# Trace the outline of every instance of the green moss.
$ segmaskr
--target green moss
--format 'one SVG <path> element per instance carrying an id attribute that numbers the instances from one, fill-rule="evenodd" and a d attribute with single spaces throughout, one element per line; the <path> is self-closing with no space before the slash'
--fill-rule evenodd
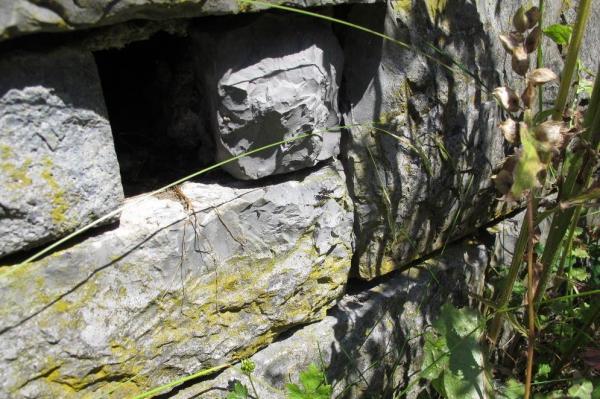
<path id="1" fill-rule="evenodd" d="M 51 214 L 52 221 L 56 224 L 61 225 L 67 221 L 66 213 L 69 207 L 65 197 L 65 191 L 56 180 L 53 174 L 52 169 L 53 165 L 52 161 L 49 157 L 45 157 L 43 161 L 44 168 L 41 173 L 41 177 L 45 180 L 51 192 L 51 200 L 53 207 Z"/>

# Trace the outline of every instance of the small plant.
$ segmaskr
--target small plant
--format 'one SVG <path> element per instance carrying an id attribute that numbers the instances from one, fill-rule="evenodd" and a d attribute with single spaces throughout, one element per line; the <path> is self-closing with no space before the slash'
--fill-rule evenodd
<path id="1" fill-rule="evenodd" d="M 433 329 L 425 334 L 423 371 L 420 376 L 430 381 L 437 392 L 445 398 L 475 398 L 482 397 L 481 387 L 489 386 L 484 365 L 484 357 L 480 339 L 485 328 L 482 318 L 474 311 L 466 308 L 458 309 L 449 304 L 443 304 L 441 311 L 441 315 L 433 324 Z"/>
<path id="2" fill-rule="evenodd" d="M 314 364 L 310 364 L 306 370 L 300 373 L 299 379 L 300 379 L 301 386 L 292 383 L 286 384 L 287 391 L 289 399 L 327 399 L 331 398 L 332 392 L 332 386 L 327 383 L 325 372 Z"/>
<path id="3" fill-rule="evenodd" d="M 254 371 L 256 366 L 254 362 L 249 359 L 245 359 L 241 361 L 240 368 L 242 372 L 248 379 L 252 388 L 254 395 L 254 399 L 260 399 L 256 389 L 252 378 L 252 374 Z M 247 399 L 250 397 L 248 392 L 248 388 L 239 381 L 235 381 L 233 391 L 228 394 L 227 399 Z"/>

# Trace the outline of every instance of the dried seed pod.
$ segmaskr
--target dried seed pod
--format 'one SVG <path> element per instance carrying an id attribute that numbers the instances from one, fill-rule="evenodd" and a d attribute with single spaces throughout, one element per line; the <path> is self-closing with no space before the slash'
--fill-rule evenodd
<path id="1" fill-rule="evenodd" d="M 536 93 L 535 86 L 530 82 L 529 82 L 526 88 L 523 92 L 521 96 L 521 99 L 523 103 L 525 108 L 530 108 L 533 103 L 535 99 Z"/>
<path id="2" fill-rule="evenodd" d="M 492 177 L 496 190 L 503 195 L 505 195 L 509 193 L 513 183 L 512 171 L 508 171 L 503 169 L 496 175 Z"/>
<path id="3" fill-rule="evenodd" d="M 525 15 L 527 22 L 527 29 L 530 29 L 534 27 L 539 22 L 541 15 L 540 9 L 539 8 L 534 6 L 529 9 L 525 14 Z"/>
<path id="4" fill-rule="evenodd" d="M 513 24 L 517 31 L 521 32 L 525 32 L 528 28 L 529 24 L 529 21 L 524 9 L 522 5 L 517 11 L 513 17 Z"/>
<path id="5" fill-rule="evenodd" d="M 522 34 L 518 32 L 508 32 L 510 33 L 498 35 L 501 42 L 504 48 L 508 53 L 512 54 L 515 48 L 522 45 L 524 42 L 524 38 Z"/>
<path id="6" fill-rule="evenodd" d="M 497 87 L 493 92 L 493 94 L 503 107 L 510 112 L 517 112 L 520 108 L 519 103 L 519 99 L 517 95 L 511 88 L 507 87 Z"/>
<path id="7" fill-rule="evenodd" d="M 567 129 L 564 123 L 559 121 L 546 121 L 537 126 L 534 130 L 535 138 L 539 141 L 543 143 L 548 143 L 551 147 L 556 149 L 561 148 L 564 140 L 564 135 Z"/>
<path id="8" fill-rule="evenodd" d="M 529 59 L 528 55 L 523 46 L 519 46 L 513 51 L 512 56 L 511 65 L 513 70 L 518 74 L 522 76 L 526 75 L 529 68 Z"/>
<path id="9" fill-rule="evenodd" d="M 558 76 L 551 70 L 547 68 L 539 68 L 530 72 L 527 76 L 529 83 L 535 85 L 535 86 L 543 84 L 558 79 Z"/>
<path id="10" fill-rule="evenodd" d="M 537 50 L 539 46 L 541 38 L 542 31 L 539 27 L 535 27 L 529 34 L 526 39 L 525 41 L 525 45 L 524 46 L 527 53 L 532 53 Z"/>
<path id="11" fill-rule="evenodd" d="M 505 139 L 509 142 L 513 144 L 517 143 L 519 140 L 519 129 L 518 124 L 514 120 L 509 118 L 498 125 Z"/>

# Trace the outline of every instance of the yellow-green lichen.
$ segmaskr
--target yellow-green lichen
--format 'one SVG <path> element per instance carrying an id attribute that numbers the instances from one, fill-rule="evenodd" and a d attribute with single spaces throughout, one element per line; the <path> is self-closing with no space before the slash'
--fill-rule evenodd
<path id="1" fill-rule="evenodd" d="M 412 0 L 394 0 L 393 5 L 394 9 L 398 11 L 402 11 L 407 13 L 411 11 L 412 9 Z"/>
<path id="2" fill-rule="evenodd" d="M 41 173 L 41 177 L 45 180 L 51 192 L 51 202 L 53 206 L 51 213 L 52 221 L 56 224 L 60 225 L 64 224 L 67 220 L 65 212 L 66 213 L 69 207 L 65 197 L 65 191 L 56 180 L 53 174 L 52 169 L 53 165 L 52 161 L 49 157 L 45 157 L 43 161 L 44 168 Z"/>
<path id="3" fill-rule="evenodd" d="M 426 5 L 427 10 L 431 20 L 435 22 L 440 15 L 445 11 L 447 4 L 447 0 L 424 0 Z"/>
<path id="4" fill-rule="evenodd" d="M 3 162 L 0 162 L 0 171 L 8 177 L 6 184 L 8 188 L 13 190 L 24 189 L 32 184 L 32 179 L 28 176 L 28 172 L 31 165 L 31 159 L 26 159 L 22 164 L 18 166 L 7 160 L 6 153 L 5 154 L 6 148 L 1 148 Z"/>

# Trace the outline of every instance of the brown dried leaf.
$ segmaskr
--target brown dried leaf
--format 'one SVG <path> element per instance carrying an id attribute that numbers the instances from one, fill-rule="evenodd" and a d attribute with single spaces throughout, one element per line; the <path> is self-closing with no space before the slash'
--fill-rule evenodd
<path id="1" fill-rule="evenodd" d="M 532 7 L 525 13 L 525 17 L 527 21 L 527 29 L 530 29 L 534 27 L 539 22 L 541 15 L 540 9 L 536 6 Z"/>
<path id="2" fill-rule="evenodd" d="M 535 134 L 535 138 L 539 141 L 543 143 L 548 143 L 552 147 L 557 149 L 562 147 L 563 142 L 565 133 L 567 129 L 564 122 L 550 120 L 542 123 L 534 129 Z"/>
<path id="3" fill-rule="evenodd" d="M 523 44 L 524 42 L 524 38 L 522 34 L 518 32 L 511 32 L 499 35 L 499 39 L 504 48 L 508 53 L 512 54 L 515 48 Z"/>
<path id="4" fill-rule="evenodd" d="M 525 32 L 528 28 L 529 24 L 528 18 L 526 14 L 523 6 L 521 6 L 517 11 L 513 17 L 513 24 L 517 31 L 521 32 Z"/>
<path id="5" fill-rule="evenodd" d="M 511 187 L 513 183 L 513 179 L 512 172 L 503 169 L 496 175 L 492 177 L 496 190 L 503 195 L 507 195 L 510 191 Z"/>
<path id="6" fill-rule="evenodd" d="M 535 86 L 547 83 L 553 80 L 557 80 L 558 76 L 551 70 L 547 68 L 539 68 L 530 72 L 527 76 L 528 81 Z"/>
<path id="7" fill-rule="evenodd" d="M 527 52 L 528 53 L 532 53 L 536 51 L 539 46 L 541 39 L 542 31 L 540 27 L 536 27 L 536 28 L 532 30 L 526 38 L 524 47 Z"/>
<path id="8" fill-rule="evenodd" d="M 529 68 L 529 57 L 523 46 L 518 46 L 520 47 L 515 48 L 512 54 L 512 58 L 511 63 L 512 69 L 518 74 L 522 76 L 526 75 Z"/>
<path id="9" fill-rule="evenodd" d="M 536 92 L 535 86 L 530 82 L 524 91 L 521 96 L 521 99 L 525 107 L 526 108 L 530 108 L 534 101 L 535 100 Z"/>
<path id="10" fill-rule="evenodd" d="M 519 98 L 515 92 L 511 88 L 502 86 L 504 87 L 499 87 L 494 90 L 493 94 L 503 107 L 510 112 L 515 112 L 520 109 L 519 102 Z"/>
<path id="11" fill-rule="evenodd" d="M 519 131 L 518 124 L 514 120 L 509 118 L 498 125 L 504 137 L 509 143 L 514 144 L 519 141 Z"/>

